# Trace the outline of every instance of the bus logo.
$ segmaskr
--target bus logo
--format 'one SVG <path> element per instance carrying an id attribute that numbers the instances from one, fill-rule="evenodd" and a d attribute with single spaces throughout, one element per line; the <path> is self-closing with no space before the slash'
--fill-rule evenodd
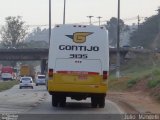
<path id="1" fill-rule="evenodd" d="M 68 37 L 74 40 L 73 41 L 73 42 L 78 43 L 82 43 L 86 42 L 86 37 L 94 33 L 90 32 L 76 32 L 74 33 L 72 34 L 74 35 L 65 35 Z"/>

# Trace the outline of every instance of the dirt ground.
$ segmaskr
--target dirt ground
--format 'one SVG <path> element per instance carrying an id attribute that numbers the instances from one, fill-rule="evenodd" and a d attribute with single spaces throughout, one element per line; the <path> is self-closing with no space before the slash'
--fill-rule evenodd
<path id="1" fill-rule="evenodd" d="M 146 80 L 141 80 L 137 85 L 130 89 L 124 92 L 114 92 L 110 91 L 107 96 L 107 100 L 108 99 L 116 103 L 117 103 L 118 106 L 127 113 L 160 113 L 160 100 L 159 102 L 154 99 L 150 94 L 151 94 L 150 90 L 146 87 Z"/>
<path id="2" fill-rule="evenodd" d="M 160 103 L 152 98 L 147 94 L 140 91 L 135 91 L 137 92 L 110 92 L 109 91 L 108 96 L 107 98 L 112 101 L 116 103 L 117 103 L 118 106 L 127 113 L 160 113 Z"/>

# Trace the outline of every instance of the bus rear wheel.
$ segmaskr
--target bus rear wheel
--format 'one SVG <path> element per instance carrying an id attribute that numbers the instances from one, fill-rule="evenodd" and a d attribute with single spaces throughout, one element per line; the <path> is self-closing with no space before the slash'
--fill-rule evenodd
<path id="1" fill-rule="evenodd" d="M 52 105 L 53 107 L 57 107 L 58 105 L 58 98 L 56 96 L 52 95 Z"/>
<path id="2" fill-rule="evenodd" d="M 96 96 L 92 96 L 91 99 L 91 107 L 93 108 L 97 108 L 99 105 L 99 108 L 104 108 L 105 106 L 105 95 L 94 95 Z"/>
<path id="3" fill-rule="evenodd" d="M 57 106 L 64 107 L 65 107 L 66 103 L 66 97 L 60 94 L 55 94 L 53 95 L 52 96 L 52 106 L 55 107 L 59 107 Z"/>
<path id="4" fill-rule="evenodd" d="M 98 104 L 96 97 L 91 97 L 91 107 L 93 108 L 97 108 Z"/>
<path id="5" fill-rule="evenodd" d="M 99 108 L 104 108 L 105 106 L 105 96 L 101 96 L 101 98 L 100 96 L 98 100 L 100 101 L 98 101 L 99 105 Z"/>

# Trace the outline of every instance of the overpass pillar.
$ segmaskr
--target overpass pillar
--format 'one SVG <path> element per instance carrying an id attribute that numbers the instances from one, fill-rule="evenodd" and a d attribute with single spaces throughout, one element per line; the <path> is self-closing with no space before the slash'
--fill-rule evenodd
<path id="1" fill-rule="evenodd" d="M 47 67 L 45 66 L 47 65 L 46 62 L 48 60 L 43 59 L 42 61 L 41 59 L 41 73 L 44 74 L 45 74 L 46 70 Z"/>

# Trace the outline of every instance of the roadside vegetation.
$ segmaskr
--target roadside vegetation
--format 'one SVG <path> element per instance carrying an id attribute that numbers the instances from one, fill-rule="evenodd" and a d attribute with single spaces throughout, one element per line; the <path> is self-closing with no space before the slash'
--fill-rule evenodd
<path id="1" fill-rule="evenodd" d="M 146 53 L 148 54 L 138 55 L 137 55 L 135 59 L 129 60 L 123 64 L 122 63 L 120 72 L 121 76 L 119 79 L 116 78 L 115 73 L 117 71 L 111 71 L 109 81 L 109 87 L 110 91 L 131 91 L 129 90 L 135 91 L 139 90 L 140 91 L 149 91 L 150 95 L 153 96 L 160 101 L 160 54 L 156 53 L 157 54 L 149 53 L 151 54 Z"/>
<path id="2" fill-rule="evenodd" d="M 15 85 L 19 83 L 18 82 L 17 80 L 9 81 L 11 80 L 7 81 L 4 81 L 0 82 L 0 92 L 11 88 Z"/>

